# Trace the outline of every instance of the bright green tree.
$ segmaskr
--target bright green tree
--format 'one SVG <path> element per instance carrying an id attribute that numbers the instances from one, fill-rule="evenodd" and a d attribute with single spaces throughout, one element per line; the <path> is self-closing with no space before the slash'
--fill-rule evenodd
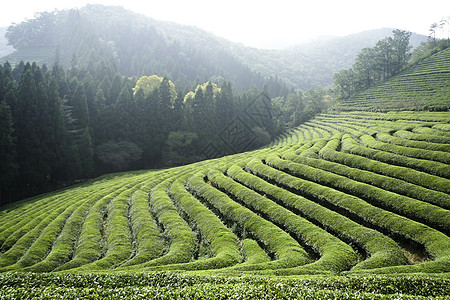
<path id="1" fill-rule="evenodd" d="M 134 94 L 136 94 L 137 93 L 140 88 L 144 94 L 145 97 L 147 97 L 154 91 L 159 88 L 164 78 L 156 75 L 152 75 L 150 76 L 141 76 L 136 83 L 135 87 L 133 89 Z M 169 88 L 171 97 L 171 101 L 175 101 L 174 100 L 177 96 L 177 94 L 175 86 L 171 81 L 167 79 L 168 81 Z"/>

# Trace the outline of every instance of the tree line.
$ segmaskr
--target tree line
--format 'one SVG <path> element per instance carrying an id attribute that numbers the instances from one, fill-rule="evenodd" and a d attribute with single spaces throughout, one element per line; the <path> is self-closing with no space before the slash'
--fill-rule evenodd
<path id="1" fill-rule="evenodd" d="M 127 77 L 115 71 L 115 67 L 103 68 L 91 73 L 87 68 L 78 67 L 75 58 L 70 68 L 66 69 L 57 64 L 50 68 L 33 63 L 21 63 L 13 67 L 8 62 L 0 66 L 0 172 L 1 204 L 51 190 L 105 173 L 150 168 L 157 168 L 179 165 L 256 148 L 268 143 L 271 139 L 290 126 L 294 126 L 320 112 L 324 105 L 325 93 L 310 91 L 305 93 L 292 91 L 287 97 L 270 98 L 267 89 L 253 88 L 245 92 L 235 93 L 230 82 L 215 83 L 210 81 L 189 87 L 175 85 L 169 78 L 157 76 Z"/>
<path id="2" fill-rule="evenodd" d="M 364 90 L 385 80 L 399 73 L 408 63 L 411 57 L 411 52 L 412 46 L 408 43 L 412 32 L 396 29 L 392 31 L 393 36 L 384 38 L 378 41 L 374 47 L 370 48 L 363 48 L 357 56 L 352 68 L 343 70 L 334 74 L 334 84 L 338 97 L 346 99 L 358 92 Z"/>

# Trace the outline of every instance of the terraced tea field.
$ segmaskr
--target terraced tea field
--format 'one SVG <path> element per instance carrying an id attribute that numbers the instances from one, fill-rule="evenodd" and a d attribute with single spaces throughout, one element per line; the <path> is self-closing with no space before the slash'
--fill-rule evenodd
<path id="1" fill-rule="evenodd" d="M 444 274 L 450 271 L 450 112 L 412 112 L 378 113 L 349 112 L 321 115 L 276 140 L 267 148 L 170 169 L 133 172 L 109 175 L 69 188 L 2 207 L 0 211 L 0 272 L 50 272 L 75 274 L 98 272 L 118 273 L 131 272 L 176 271 L 215 275 L 349 275 L 435 273 Z M 8 283 L 1 293 L 8 294 L 14 286 L 23 286 L 25 279 L 5 274 L 0 279 Z"/>
<path id="2" fill-rule="evenodd" d="M 421 110 L 431 110 L 448 111 L 450 107 L 448 99 L 450 98 L 450 48 L 439 52 L 420 62 L 412 67 L 407 69 L 398 75 L 393 77 L 387 81 L 359 93 L 342 103 L 339 108 L 345 111 L 364 110 L 379 111 L 402 110 L 408 109 Z"/>
<path id="3" fill-rule="evenodd" d="M 2 207 L 0 214 L 0 271 L 50 272 L 114 271 L 208 270 L 216 274 L 250 273 L 288 275 L 296 274 L 383 273 L 450 272 L 450 113 L 402 112 L 386 114 L 353 113 L 323 114 L 276 141 L 268 148 L 171 169 L 135 172 L 109 175 L 74 187 Z"/>

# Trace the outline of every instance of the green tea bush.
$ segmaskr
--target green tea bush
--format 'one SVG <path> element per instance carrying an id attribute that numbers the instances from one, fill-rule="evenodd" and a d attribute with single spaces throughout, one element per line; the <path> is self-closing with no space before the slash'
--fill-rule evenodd
<path id="1" fill-rule="evenodd" d="M 130 213 L 134 237 L 136 244 L 135 255 L 128 261 L 121 265 L 123 266 L 129 266 L 146 262 L 162 255 L 164 248 L 164 238 L 159 228 L 150 211 L 148 200 L 148 195 L 150 188 L 149 184 L 146 184 L 145 188 L 137 190 L 132 196 L 130 203 Z"/>
<path id="2" fill-rule="evenodd" d="M 130 258 L 132 251 L 132 243 L 128 215 L 128 200 L 137 188 L 137 186 L 132 186 L 118 195 L 112 200 L 107 209 L 107 220 L 104 235 L 104 247 L 102 257 L 89 264 L 83 266 L 78 269 L 79 271 L 88 270 L 110 269 Z"/>
<path id="3" fill-rule="evenodd" d="M 105 190 L 101 190 L 101 194 L 97 193 L 87 198 L 82 205 L 78 206 L 72 215 L 68 219 L 56 240 L 54 242 L 51 250 L 45 258 L 44 260 L 29 267 L 23 270 L 34 272 L 46 272 L 51 271 L 68 261 L 73 253 L 75 242 L 79 236 L 80 231 L 88 211 L 92 206 L 95 203 L 101 198 Z M 80 194 L 79 197 L 83 197 L 85 195 Z"/>
<path id="4" fill-rule="evenodd" d="M 416 141 L 422 141 L 427 142 L 433 144 L 444 144 L 442 150 L 443 151 L 449 151 L 450 143 L 450 135 L 446 136 L 445 132 L 440 132 L 436 130 L 426 127 L 416 127 L 412 129 L 413 132 L 408 131 L 404 130 L 400 130 L 396 131 L 393 135 L 404 139 Z M 432 150 L 434 149 L 429 149 Z"/>
<path id="5" fill-rule="evenodd" d="M 169 249 L 164 255 L 158 258 L 139 264 L 130 267 L 130 269 L 141 269 L 147 267 L 166 265 L 170 264 L 185 263 L 190 261 L 195 251 L 197 242 L 195 234 L 184 219 L 179 215 L 174 204 L 168 195 L 167 190 L 172 183 L 173 178 L 169 178 L 153 188 L 150 193 L 150 208 L 153 212 L 157 220 L 164 229 L 164 234 L 169 242 Z"/>
<path id="6" fill-rule="evenodd" d="M 258 173 L 259 176 L 274 180 L 286 188 L 295 190 L 309 197 L 317 199 L 325 204 L 330 205 L 355 219 L 366 222 L 379 229 L 395 235 L 401 235 L 403 238 L 410 239 L 424 246 L 426 251 L 433 259 L 437 260 L 441 259 L 445 260 L 450 254 L 450 237 L 425 225 L 406 218 L 374 206 L 356 197 L 313 182 L 304 180 L 282 172 L 275 178 L 270 175 L 270 177 L 262 173 Z M 447 268 L 446 263 L 441 261 L 443 268 Z"/>
<path id="7" fill-rule="evenodd" d="M 80 235 L 75 245 L 75 248 L 73 252 L 72 259 L 56 268 L 55 271 L 61 271 L 79 267 L 83 265 L 91 263 L 101 257 L 102 253 L 102 233 L 104 225 L 104 220 L 107 216 L 106 212 L 109 204 L 117 195 L 130 187 L 129 185 L 125 185 L 119 188 L 113 184 L 115 190 L 105 195 L 92 206 L 84 220 Z"/>
<path id="8" fill-rule="evenodd" d="M 27 202 L 21 201 L 15 204 L 13 208 L 11 204 L 4 207 L 2 211 L 5 215 L 8 212 L 8 217 L 0 218 L 2 224 L 0 227 L 0 250 L 5 251 L 8 249 L 21 237 L 28 232 L 43 220 L 48 214 L 48 210 L 53 209 L 58 206 L 58 201 L 61 201 L 59 197 L 54 197 L 50 196 L 45 197 L 30 199 Z M 10 208 L 12 210 L 7 212 Z M 4 242 L 8 239 L 8 242 Z"/>
<path id="9" fill-rule="evenodd" d="M 201 203 L 187 191 L 184 187 L 186 181 L 186 177 L 180 177 L 173 183 L 169 189 L 169 193 L 178 206 L 197 224 L 202 234 L 210 243 L 212 251 L 215 257 L 190 263 L 183 266 L 178 266 L 177 269 L 210 269 L 221 268 L 233 265 L 241 261 L 241 256 L 237 238 L 221 221 L 216 215 Z"/>
<path id="10" fill-rule="evenodd" d="M 450 295 L 448 278 L 417 276 L 345 276 L 307 279 L 297 278 L 284 278 L 253 276 L 236 277 L 222 276 L 203 276 L 168 273 L 113 274 L 53 275 L 42 274 L 10 273 L 0 275 L 0 279 L 3 284 L 0 288 L 0 297 L 8 299 L 119 299 L 217 299 L 446 299 Z"/>
<path id="11" fill-rule="evenodd" d="M 61 225 L 62 223 L 75 208 L 74 204 L 75 200 L 72 198 L 66 203 L 59 203 L 52 212 L 34 227 L 27 233 L 19 238 L 11 247 L 11 248 L 0 257 L 0 271 L 6 271 L 28 265 L 28 262 L 23 265 L 16 264 L 30 248 L 33 244 L 40 236 L 43 231 L 48 232 L 54 236 L 45 236 L 41 238 L 41 242 L 48 244 L 52 242 L 54 237 L 58 232 L 57 226 Z M 39 246 L 35 246 L 31 251 L 38 251 L 37 255 L 37 259 L 46 253 L 49 249 L 39 249 Z M 29 251 L 29 255 L 27 259 L 33 260 L 33 253 Z M 63 212 L 67 212 L 63 217 L 59 217 Z M 51 227 L 47 228 L 54 220 L 55 222 Z M 8 238 L 5 242 L 8 242 Z"/>
<path id="12" fill-rule="evenodd" d="M 444 177 L 450 178 L 450 167 L 444 164 L 450 164 L 450 153 L 441 151 L 434 151 L 414 148 L 389 144 L 377 141 L 374 137 L 368 135 L 364 135 L 360 137 L 362 145 L 372 148 L 405 156 L 429 160 L 428 164 L 430 169 L 436 168 L 445 169 Z M 381 135 L 385 137 L 387 135 Z"/>
<path id="13" fill-rule="evenodd" d="M 240 266 L 247 264 L 257 264 L 266 263 L 270 261 L 271 260 L 270 258 L 264 250 L 260 247 L 256 241 L 248 238 L 242 240 L 242 249 L 244 256 L 245 262 Z"/>

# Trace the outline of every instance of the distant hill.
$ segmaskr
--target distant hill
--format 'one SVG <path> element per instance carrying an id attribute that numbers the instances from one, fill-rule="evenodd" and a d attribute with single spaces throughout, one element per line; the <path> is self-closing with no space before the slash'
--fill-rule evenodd
<path id="1" fill-rule="evenodd" d="M 377 41 L 390 35 L 391 37 L 393 28 L 384 28 L 380 29 L 370 30 L 342 37 L 331 37 L 313 40 L 309 42 L 288 48 L 284 50 L 265 50 L 245 47 L 240 44 L 233 48 L 233 53 L 254 70 L 256 70 L 263 75 L 275 74 L 287 83 L 293 86 L 304 90 L 321 86 L 331 85 L 333 81 L 333 74 L 343 69 L 351 67 L 358 53 L 365 47 L 373 47 Z M 427 40 L 427 37 L 423 35 L 413 34 L 410 39 L 410 44 L 414 47 Z"/>
<path id="2" fill-rule="evenodd" d="M 52 64 L 56 61 L 68 67 L 75 57 L 79 65 L 93 67 L 114 63 L 118 71 L 128 76 L 134 76 L 155 74 L 168 76 L 178 85 L 183 84 L 191 86 L 199 81 L 213 80 L 217 82 L 223 80 L 231 81 L 234 87 L 239 90 L 245 90 L 255 86 L 260 87 L 267 85 L 272 96 L 285 95 L 288 87 L 305 90 L 332 84 L 334 73 L 351 66 L 358 52 L 364 47 L 371 47 L 380 39 L 390 35 L 392 30 L 387 28 L 362 32 L 344 37 L 335 37 L 316 40 L 282 50 L 269 50 L 252 48 L 228 41 L 196 27 L 180 25 L 172 22 L 159 21 L 118 7 L 95 5 L 88 5 L 78 10 L 68 10 L 55 13 L 42 13 L 39 18 L 27 21 L 15 26 L 9 39 L 17 51 L 0 59 L 1 62 L 19 63 L 22 59 Z M 412 35 L 412 44 L 416 45 L 425 40 L 426 36 Z M 31 28 L 42 28 L 37 32 Z"/>
<path id="3" fill-rule="evenodd" d="M 346 110 L 376 110 L 380 111 L 413 109 L 416 110 L 433 110 L 446 111 L 450 110 L 450 47 L 423 60 L 386 81 L 382 83 L 356 94 L 339 105 L 339 109 Z"/>

